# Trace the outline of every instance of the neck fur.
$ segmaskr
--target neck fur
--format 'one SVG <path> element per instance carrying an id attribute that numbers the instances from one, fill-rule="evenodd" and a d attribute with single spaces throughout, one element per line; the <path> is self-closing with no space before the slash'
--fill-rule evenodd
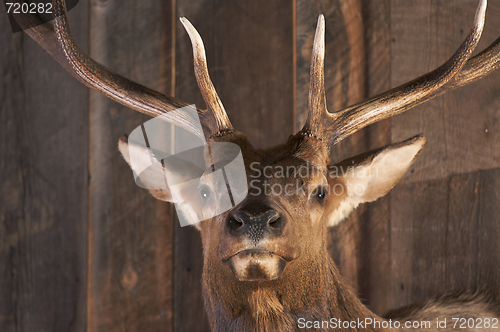
<path id="1" fill-rule="evenodd" d="M 300 328 L 301 323 L 314 322 L 309 324 L 314 331 L 331 330 L 330 326 L 326 327 L 325 323 L 319 329 L 311 325 L 315 322 L 333 322 L 332 318 L 343 321 L 363 321 L 368 318 L 384 321 L 363 305 L 354 293 L 343 281 L 333 261 L 329 256 L 319 269 L 310 268 L 301 276 L 294 275 L 294 278 L 286 277 L 281 280 L 269 283 L 231 281 L 226 278 L 211 279 L 205 270 L 203 286 L 205 305 L 210 322 L 212 331 L 267 331 L 271 332 L 292 331 L 303 331 L 304 327 Z M 380 329 L 364 326 L 363 331 L 374 331 Z M 358 328 L 341 328 L 342 330 L 353 331 Z"/>

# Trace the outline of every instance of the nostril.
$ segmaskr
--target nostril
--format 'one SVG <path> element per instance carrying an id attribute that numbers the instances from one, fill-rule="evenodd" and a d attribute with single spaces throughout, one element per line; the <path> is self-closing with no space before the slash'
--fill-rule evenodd
<path id="1" fill-rule="evenodd" d="M 243 222 L 237 220 L 236 218 L 232 217 L 228 219 L 228 226 L 230 230 L 236 230 L 241 227 L 243 226 Z"/>
<path id="2" fill-rule="evenodd" d="M 284 218 L 283 218 L 279 216 L 275 218 L 274 218 L 269 221 L 269 226 L 272 228 L 277 229 L 281 229 L 283 227 L 284 223 Z"/>
<path id="3" fill-rule="evenodd" d="M 280 223 L 280 219 L 282 219 L 281 215 L 276 211 L 274 210 L 270 210 L 263 215 L 263 217 L 267 219 L 267 224 L 271 226 L 272 227 L 277 227 Z"/>
<path id="4" fill-rule="evenodd" d="M 268 218 L 269 218 L 268 220 L 268 224 L 271 225 L 275 223 L 280 219 L 280 215 L 277 213 L 269 213 Z"/>
<path id="5" fill-rule="evenodd" d="M 231 234 L 235 236 L 241 236 L 248 233 L 257 232 L 262 236 L 269 233 L 271 237 L 280 234 L 286 222 L 285 218 L 277 211 L 273 209 L 269 209 L 264 212 L 244 211 L 240 210 L 234 213 L 230 214 L 226 220 L 226 228 L 229 232 Z"/>

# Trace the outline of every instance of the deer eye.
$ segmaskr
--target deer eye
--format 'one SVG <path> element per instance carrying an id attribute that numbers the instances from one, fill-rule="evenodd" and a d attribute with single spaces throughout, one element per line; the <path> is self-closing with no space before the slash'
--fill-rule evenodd
<path id="1" fill-rule="evenodd" d="M 203 204 L 206 204 L 208 200 L 209 200 L 211 196 L 211 192 L 210 188 L 206 185 L 204 185 L 199 188 L 199 191 L 201 198 Z"/>
<path id="2" fill-rule="evenodd" d="M 312 196 L 318 203 L 323 204 L 324 201 L 327 195 L 327 188 L 323 186 L 319 186 L 313 191 Z"/>

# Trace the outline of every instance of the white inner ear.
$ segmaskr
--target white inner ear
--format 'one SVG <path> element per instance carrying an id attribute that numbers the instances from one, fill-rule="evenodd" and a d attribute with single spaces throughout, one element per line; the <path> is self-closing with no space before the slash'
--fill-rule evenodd
<path id="1" fill-rule="evenodd" d="M 329 217 L 328 226 L 335 226 L 348 217 L 353 210 L 360 204 L 366 201 L 364 198 L 371 183 L 371 179 L 377 177 L 378 169 L 370 163 L 366 163 L 358 166 L 350 167 L 342 177 L 344 181 L 342 181 L 343 195 L 338 197 L 342 200 L 338 207 Z"/>
<path id="2" fill-rule="evenodd" d="M 137 184 L 137 177 L 139 177 L 142 184 L 140 186 L 146 189 L 163 190 L 168 190 L 165 175 L 161 163 L 154 155 L 149 148 L 131 143 L 126 143 L 121 140 L 119 142 L 119 149 L 125 159 L 132 169 Z"/>
<path id="3" fill-rule="evenodd" d="M 417 137 L 413 142 L 404 144 L 398 143 L 387 147 L 383 150 L 379 152 L 371 159 L 349 169 L 341 177 L 344 188 L 344 196 L 338 196 L 342 200 L 337 209 L 328 216 L 328 226 L 335 226 L 344 219 L 361 203 L 374 201 L 388 193 L 404 175 L 416 156 L 423 147 L 426 141 L 424 137 Z"/>
<path id="4" fill-rule="evenodd" d="M 343 200 L 340 204 L 338 208 L 332 213 L 330 215 L 327 223 L 328 227 L 336 226 L 337 225 L 349 216 L 350 214 L 359 204 L 353 204 L 352 202 L 345 200 Z"/>
<path id="5" fill-rule="evenodd" d="M 387 194 L 399 181 L 404 175 L 410 166 L 416 156 L 423 147 L 426 141 L 422 138 L 411 144 L 395 148 L 390 148 L 383 151 L 374 158 L 370 166 L 370 174 L 366 188 L 364 195 L 360 198 L 361 202 L 371 202 Z"/>
<path id="6" fill-rule="evenodd" d="M 163 201 L 171 202 L 176 204 L 176 211 L 183 215 L 178 218 L 182 218 L 195 226 L 199 229 L 198 223 L 199 219 L 195 209 L 183 198 L 187 196 L 182 194 L 181 189 L 177 186 L 173 186 L 174 195 L 171 195 L 170 190 L 167 186 L 166 179 L 166 175 L 163 171 L 148 172 L 147 168 L 154 164 L 161 165 L 148 148 L 119 140 L 119 150 L 128 164 L 129 164 L 136 176 L 144 172 L 149 173 L 145 176 L 141 176 L 142 183 L 148 188 L 159 188 L 159 184 L 163 184 L 164 189 L 150 189 L 149 192 L 156 198 Z M 180 181 L 185 179 L 177 174 L 176 174 Z M 172 200 L 172 196 L 177 197 L 176 201 Z M 132 163 L 130 156 L 134 156 Z"/>

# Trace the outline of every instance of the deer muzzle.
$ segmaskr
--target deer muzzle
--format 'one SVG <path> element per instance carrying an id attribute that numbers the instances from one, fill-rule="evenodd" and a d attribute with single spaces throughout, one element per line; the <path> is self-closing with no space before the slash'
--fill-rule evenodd
<path id="1" fill-rule="evenodd" d="M 235 277 L 241 281 L 268 281 L 280 278 L 287 265 L 299 256 L 300 251 L 293 232 L 282 213 L 271 207 L 251 205 L 252 206 L 232 212 L 227 219 L 219 240 L 219 252 L 222 262 L 229 266 Z"/>

